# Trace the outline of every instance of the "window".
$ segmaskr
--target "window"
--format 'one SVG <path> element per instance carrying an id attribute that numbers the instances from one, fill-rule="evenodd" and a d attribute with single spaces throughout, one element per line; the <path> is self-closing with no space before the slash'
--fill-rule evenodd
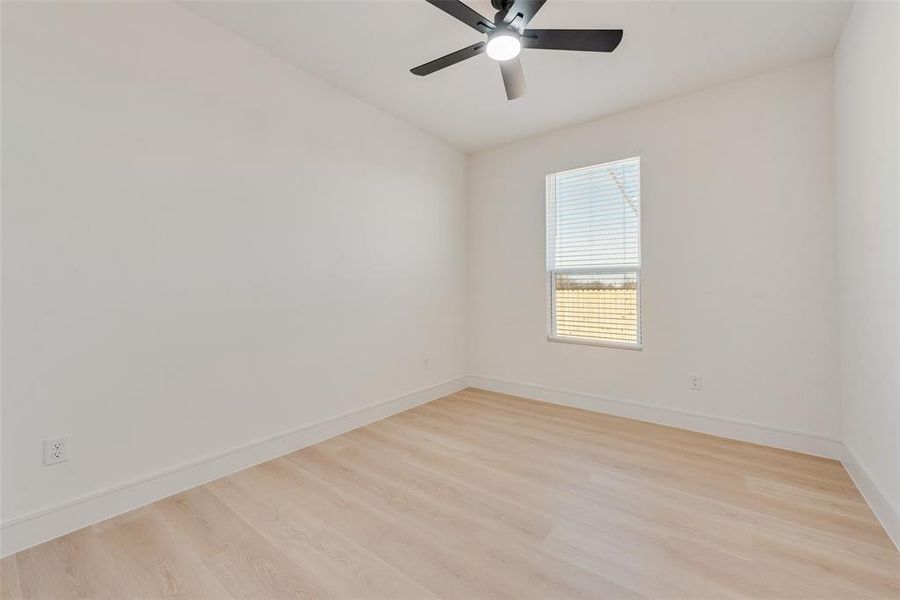
<path id="1" fill-rule="evenodd" d="M 640 265 L 640 158 L 636 157 L 548 175 L 546 179 L 547 241 L 547 277 L 549 293 L 549 339 L 636 348 L 641 347 Z"/>

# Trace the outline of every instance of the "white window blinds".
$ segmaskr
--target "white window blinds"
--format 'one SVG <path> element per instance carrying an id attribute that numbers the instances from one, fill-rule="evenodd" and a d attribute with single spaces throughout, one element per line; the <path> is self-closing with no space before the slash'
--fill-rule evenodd
<path id="1" fill-rule="evenodd" d="M 550 337 L 639 346 L 641 342 L 640 297 L 640 159 L 636 157 L 594 166 L 547 175 L 547 270 L 550 293 Z"/>

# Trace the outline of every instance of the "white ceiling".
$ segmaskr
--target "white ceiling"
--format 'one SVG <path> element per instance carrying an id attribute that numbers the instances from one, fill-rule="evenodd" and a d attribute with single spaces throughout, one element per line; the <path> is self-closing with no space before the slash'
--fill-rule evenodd
<path id="1" fill-rule="evenodd" d="M 831 55 L 849 11 L 850 3 L 833 1 L 761 2 L 620 2 L 549 0 L 530 25 L 537 28 L 623 28 L 625 33 L 620 47 L 612 54 L 551 51 L 526 49 L 521 53 L 529 92 L 518 100 L 507 102 L 498 66 L 484 54 L 424 78 L 411 75 L 410 68 L 483 39 L 482 35 L 421 0 L 328 1 L 209 1 L 184 3 L 188 8 L 365 101 L 440 138 L 465 151 L 475 151 L 807 59 Z M 489 18 L 494 13 L 488 0 L 473 0 L 468 4 Z"/>

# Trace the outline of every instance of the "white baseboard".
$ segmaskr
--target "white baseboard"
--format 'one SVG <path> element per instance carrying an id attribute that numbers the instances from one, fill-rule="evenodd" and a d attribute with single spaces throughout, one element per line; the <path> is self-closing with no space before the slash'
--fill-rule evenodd
<path id="1" fill-rule="evenodd" d="M 893 543 L 900 551 L 900 508 L 891 504 L 850 450 L 839 440 L 813 433 L 790 430 L 771 426 L 677 410 L 629 401 L 605 398 L 600 396 L 481 376 L 468 376 L 468 386 L 522 397 L 695 431 L 732 439 L 785 449 L 828 458 L 839 459 Z"/>
<path id="2" fill-rule="evenodd" d="M 850 449 L 844 446 L 841 461 L 849 475 L 890 538 L 899 551 L 900 549 L 900 507 L 892 505 L 876 485 L 867 471 L 857 459 Z"/>
<path id="3" fill-rule="evenodd" d="M 892 540 L 900 548 L 900 517 L 850 451 L 838 441 L 824 436 L 627 401 L 610 399 L 588 394 L 478 376 L 468 376 L 454 379 L 295 429 L 155 474 L 137 479 L 48 508 L 17 517 L 0 525 L 0 556 L 5 556 L 252 466 L 453 393 L 467 386 L 711 434 L 840 460 Z"/>
<path id="4" fill-rule="evenodd" d="M 502 393 L 654 423 L 705 433 L 721 437 L 775 447 L 828 458 L 839 459 L 842 455 L 842 444 L 836 439 L 813 433 L 791 430 L 755 423 L 695 413 L 630 401 L 609 398 L 567 390 L 561 390 L 533 384 L 520 383 L 480 376 L 468 376 L 468 386 Z"/>
<path id="5" fill-rule="evenodd" d="M 331 418 L 290 430 L 268 438 L 247 444 L 148 476 L 143 477 L 54 506 L 17 517 L 0 525 L 0 556 L 6 556 L 79 529 L 277 457 L 447 395 L 466 387 L 467 378 L 460 377 L 432 386 L 414 391 L 396 398 L 372 404 Z"/>

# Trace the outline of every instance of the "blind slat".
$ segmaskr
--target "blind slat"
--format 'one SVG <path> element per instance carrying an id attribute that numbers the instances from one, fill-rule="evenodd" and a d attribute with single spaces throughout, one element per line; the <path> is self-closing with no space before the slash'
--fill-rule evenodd
<path id="1" fill-rule="evenodd" d="M 636 157 L 619 161 L 554 174 L 547 176 L 547 269 L 551 274 L 552 296 L 552 335 L 640 344 L 641 336 L 640 311 L 640 159 Z"/>

